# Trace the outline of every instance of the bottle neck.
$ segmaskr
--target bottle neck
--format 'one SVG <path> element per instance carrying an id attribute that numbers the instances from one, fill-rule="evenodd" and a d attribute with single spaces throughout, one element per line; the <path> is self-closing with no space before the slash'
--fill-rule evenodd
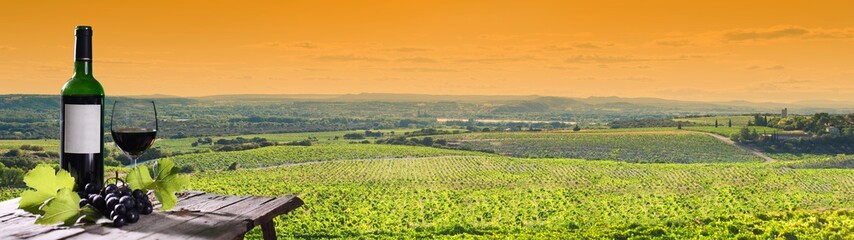
<path id="1" fill-rule="evenodd" d="M 92 76 L 92 61 L 75 60 L 74 65 L 74 76 Z"/>

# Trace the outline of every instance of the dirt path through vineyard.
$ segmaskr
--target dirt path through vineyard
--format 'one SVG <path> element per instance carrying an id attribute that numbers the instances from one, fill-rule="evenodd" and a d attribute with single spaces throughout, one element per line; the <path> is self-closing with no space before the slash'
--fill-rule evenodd
<path id="1" fill-rule="evenodd" d="M 754 148 L 741 144 L 737 143 L 726 137 L 717 134 L 704 132 L 692 131 L 693 132 L 703 133 L 713 137 L 722 141 L 728 144 L 736 146 L 741 148 L 765 160 L 766 164 L 767 163 L 775 162 L 776 160 L 766 155 L 762 152 Z"/>

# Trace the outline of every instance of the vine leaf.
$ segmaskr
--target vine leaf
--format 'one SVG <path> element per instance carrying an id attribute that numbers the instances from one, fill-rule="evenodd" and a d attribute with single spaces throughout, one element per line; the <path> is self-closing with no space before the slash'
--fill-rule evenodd
<path id="1" fill-rule="evenodd" d="M 39 224 L 49 225 L 50 224 L 62 223 L 67 226 L 72 225 L 83 219 L 87 219 L 91 220 L 99 218 L 100 214 L 89 205 L 80 209 L 79 205 L 80 197 L 70 188 L 61 188 L 54 198 L 49 199 L 42 209 L 45 214 L 38 217 L 35 222 Z"/>
<path id="2" fill-rule="evenodd" d="M 153 190 L 156 198 L 161 204 L 161 210 L 170 210 L 177 202 L 176 192 L 186 189 L 189 185 L 189 179 L 185 176 L 179 175 L 180 169 L 176 167 L 170 159 L 159 159 L 155 171 L 155 175 L 153 180 L 148 169 L 145 165 L 138 165 L 128 173 L 127 179 L 131 187 L 135 189 L 140 189 Z"/>
<path id="3" fill-rule="evenodd" d="M 61 169 L 57 172 L 50 165 L 44 164 L 40 164 L 28 172 L 24 177 L 24 181 L 28 187 L 33 189 L 22 192 L 19 202 L 19 208 L 33 214 L 42 214 L 45 212 L 41 209 L 46 201 L 57 196 L 57 192 L 61 189 L 73 189 L 75 182 L 73 177 L 66 171 Z"/>

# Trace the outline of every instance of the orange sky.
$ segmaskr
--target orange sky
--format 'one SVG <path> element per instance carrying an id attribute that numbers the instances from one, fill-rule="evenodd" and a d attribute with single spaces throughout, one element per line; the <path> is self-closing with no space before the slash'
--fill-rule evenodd
<path id="1" fill-rule="evenodd" d="M 51 5 L 30 1 L 5 1 L 0 13 L 0 93 L 57 93 L 71 73 L 73 30 L 78 23 L 94 26 L 94 73 L 110 95 L 165 94 L 187 96 L 226 94 L 282 94 L 387 92 L 392 93 L 540 95 L 581 97 L 594 96 L 654 97 L 690 100 L 794 101 L 808 99 L 854 100 L 854 1 L 816 4 L 802 1 L 599 1 L 493 1 L 251 1 L 98 1 L 84 5 L 81 1 L 56 1 Z"/>

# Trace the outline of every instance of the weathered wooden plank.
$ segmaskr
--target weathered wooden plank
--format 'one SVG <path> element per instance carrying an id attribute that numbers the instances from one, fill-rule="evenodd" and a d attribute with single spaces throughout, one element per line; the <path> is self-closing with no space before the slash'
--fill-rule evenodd
<path id="1" fill-rule="evenodd" d="M 139 222 L 120 228 L 105 227 L 98 225 L 89 225 L 81 227 L 63 228 L 55 226 L 43 226 L 34 224 L 35 216 L 17 209 L 17 198 L 0 203 L 0 239 L 120 239 L 124 240 L 139 239 L 238 239 L 254 227 L 260 225 L 266 230 L 274 229 L 272 219 L 279 215 L 286 213 L 302 205 L 302 201 L 295 196 L 271 197 L 245 196 L 228 196 L 198 192 L 184 192 L 178 195 L 179 201 L 174 211 L 159 212 L 141 217 Z M 274 232 L 265 232 L 265 238 L 276 236 Z"/>
<path id="2" fill-rule="evenodd" d="M 257 208 L 255 212 L 247 213 L 249 215 L 258 217 L 254 218 L 255 224 L 260 224 L 266 222 L 271 221 L 277 216 L 290 212 L 304 204 L 304 203 L 301 199 L 295 196 L 283 196 L 271 200 L 263 204 L 264 207 Z"/>
<path id="3" fill-rule="evenodd" d="M 18 208 L 18 206 L 20 198 L 17 198 L 9 200 L 1 202 L 0 203 L 0 213 L 4 213 L 11 212 Z"/>
<path id="4" fill-rule="evenodd" d="M 175 208 L 182 210 L 170 212 L 170 214 L 181 213 L 190 214 L 194 214 L 194 217 L 185 219 L 182 222 L 171 225 L 162 225 L 166 227 L 155 227 L 161 231 L 153 231 L 140 239 L 174 238 L 176 236 L 193 237 L 197 229 L 204 233 L 220 233 L 217 235 L 211 235 L 207 237 L 209 239 L 213 238 L 218 239 L 230 239 L 234 236 L 242 234 L 246 232 L 245 227 L 239 227 L 244 223 L 235 220 L 226 214 L 217 211 L 218 210 L 249 198 L 246 196 L 228 196 L 212 194 L 205 194 L 199 195 L 178 204 Z"/>

